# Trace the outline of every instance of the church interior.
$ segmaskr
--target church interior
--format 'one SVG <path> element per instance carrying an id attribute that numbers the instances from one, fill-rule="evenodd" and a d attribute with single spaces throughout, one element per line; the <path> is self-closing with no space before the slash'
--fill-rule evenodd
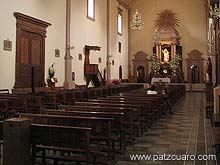
<path id="1" fill-rule="evenodd" d="M 0 18 L 1 22 L 0 40 L 2 45 L 0 49 L 0 73 L 1 77 L 0 82 L 0 165 L 78 165 L 82 164 L 113 165 L 143 165 L 147 164 L 176 165 L 220 165 L 220 34 L 220 0 L 83 0 L 0 0 Z"/>

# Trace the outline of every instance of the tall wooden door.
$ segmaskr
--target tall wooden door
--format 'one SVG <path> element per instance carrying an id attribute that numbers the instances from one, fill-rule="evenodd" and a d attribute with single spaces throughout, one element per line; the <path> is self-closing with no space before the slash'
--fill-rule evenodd
<path id="1" fill-rule="evenodd" d="M 21 71 L 20 78 L 20 83 L 24 84 L 21 86 L 26 87 L 31 87 L 32 83 L 32 76 L 34 76 L 34 82 L 33 82 L 35 86 L 39 87 L 44 85 L 44 63 L 42 49 L 43 51 L 43 44 L 42 40 L 44 39 L 41 35 L 28 32 L 25 32 L 25 31 L 21 33 L 21 43 L 22 47 L 20 51 L 21 51 L 21 65 L 20 63 L 21 68 L 20 73 Z"/>
<path id="2" fill-rule="evenodd" d="M 36 87 L 40 87 L 45 85 L 44 79 L 45 61 L 45 47 L 46 27 L 50 25 L 50 24 L 42 21 L 35 18 L 24 15 L 20 13 L 15 13 L 15 17 L 17 18 L 17 22 L 16 53 L 16 63 L 15 88 L 29 88 L 33 85 Z"/>

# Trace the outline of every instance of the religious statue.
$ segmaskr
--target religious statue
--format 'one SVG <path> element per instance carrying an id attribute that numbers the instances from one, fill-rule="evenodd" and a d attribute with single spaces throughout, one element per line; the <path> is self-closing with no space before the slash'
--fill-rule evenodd
<path id="1" fill-rule="evenodd" d="M 208 57 L 206 68 L 206 81 L 211 83 L 212 81 L 212 64 L 211 59 L 212 58 Z"/>
<path id="2" fill-rule="evenodd" d="M 163 55 L 162 60 L 163 62 L 168 63 L 170 61 L 169 52 L 166 48 L 163 50 L 162 51 Z"/>
<path id="3" fill-rule="evenodd" d="M 55 73 L 54 64 L 52 64 L 48 69 L 48 76 L 47 80 L 48 86 L 54 88 L 55 87 L 55 83 L 57 83 L 57 78 L 54 77 Z"/>
<path id="4" fill-rule="evenodd" d="M 53 64 L 49 67 L 48 71 L 48 75 L 51 80 L 53 78 L 55 73 L 54 64 Z"/>

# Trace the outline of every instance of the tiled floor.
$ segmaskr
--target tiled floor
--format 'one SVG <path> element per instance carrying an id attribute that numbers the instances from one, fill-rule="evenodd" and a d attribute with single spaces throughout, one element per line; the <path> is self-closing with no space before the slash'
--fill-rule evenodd
<path id="1" fill-rule="evenodd" d="M 145 165 L 150 164 L 173 165 L 212 165 L 216 164 L 216 161 L 201 161 L 197 160 L 191 161 L 187 161 L 185 155 L 207 155 L 209 154 L 213 155 L 214 152 L 212 146 L 212 139 L 210 131 L 210 123 L 208 119 L 205 119 L 204 106 L 205 101 L 205 97 L 204 93 L 195 92 L 193 93 L 187 93 L 179 102 L 174 105 L 173 110 L 173 114 L 168 115 L 159 121 L 152 129 L 147 132 L 142 136 L 138 138 L 133 146 L 128 147 L 126 154 L 122 155 L 119 161 L 116 162 L 116 165 Z M 151 159 L 147 160 L 137 161 L 131 160 L 131 154 L 144 154 L 151 155 Z M 185 160 L 170 161 L 169 154 L 174 159 L 182 157 Z M 153 157 L 160 160 L 154 161 L 152 160 L 152 156 Z M 194 156 L 190 157 L 194 160 Z M 168 160 L 164 160 L 165 157 Z M 166 157 L 163 155 L 166 154 Z"/>

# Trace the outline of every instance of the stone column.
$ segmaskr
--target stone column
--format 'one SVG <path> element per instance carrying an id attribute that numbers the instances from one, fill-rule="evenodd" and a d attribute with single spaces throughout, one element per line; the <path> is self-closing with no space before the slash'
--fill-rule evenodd
<path id="1" fill-rule="evenodd" d="M 176 57 L 176 45 L 174 44 L 172 44 L 173 48 L 173 54 L 171 58 L 172 58 L 172 59 Z"/>
<path id="2" fill-rule="evenodd" d="M 212 83 L 215 83 L 216 81 L 216 75 L 215 77 L 216 73 L 215 67 L 216 61 L 216 56 L 211 54 L 212 70 Z"/>
<path id="3" fill-rule="evenodd" d="M 159 42 L 157 45 L 157 50 L 156 48 L 157 52 L 156 50 L 158 59 L 161 63 L 161 44 Z"/>
<path id="4" fill-rule="evenodd" d="M 128 11 L 128 46 L 129 44 L 128 51 L 128 79 L 130 79 L 131 75 L 131 63 L 130 59 L 131 55 L 131 37 L 130 22 L 131 12 L 131 8 L 129 8 Z"/>
<path id="5" fill-rule="evenodd" d="M 220 91 L 220 87 L 218 86 L 219 87 L 215 87 L 214 90 L 214 112 L 215 114 L 219 114 L 219 103 Z"/>
<path id="6" fill-rule="evenodd" d="M 71 89 L 75 88 L 75 84 L 72 80 L 72 56 L 70 54 L 70 48 L 71 50 L 70 41 L 70 28 L 71 12 L 71 0 L 66 0 L 66 45 L 65 62 L 65 75 L 64 88 L 67 89 Z"/>
<path id="7" fill-rule="evenodd" d="M 109 49 L 109 42 L 110 30 L 109 25 L 110 27 L 110 16 L 109 14 L 110 2 L 111 1 L 107 0 L 107 53 L 106 68 L 106 82 L 108 86 L 111 75 L 111 60 L 110 62 L 111 55 Z"/>

